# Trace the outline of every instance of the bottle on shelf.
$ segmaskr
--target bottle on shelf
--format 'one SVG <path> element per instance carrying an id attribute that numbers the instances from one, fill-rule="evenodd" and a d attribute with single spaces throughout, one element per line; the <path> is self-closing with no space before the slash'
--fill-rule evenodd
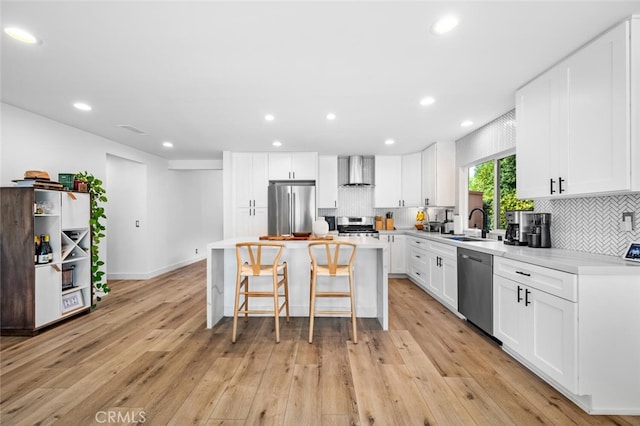
<path id="1" fill-rule="evenodd" d="M 40 239 L 38 236 L 34 236 L 34 245 L 35 249 L 34 258 L 34 263 L 39 263 L 38 259 L 40 247 Z"/>
<path id="2" fill-rule="evenodd" d="M 53 253 L 50 244 L 50 238 L 48 234 L 44 234 L 39 238 L 41 239 L 40 248 L 38 256 L 38 263 L 45 264 L 51 262 L 53 258 Z"/>

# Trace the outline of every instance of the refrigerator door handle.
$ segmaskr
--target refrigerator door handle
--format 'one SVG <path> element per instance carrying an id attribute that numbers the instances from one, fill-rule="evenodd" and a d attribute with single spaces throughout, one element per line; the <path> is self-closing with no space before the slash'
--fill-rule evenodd
<path id="1" fill-rule="evenodd" d="M 296 228 L 295 218 L 296 216 L 296 200 L 295 191 L 292 195 L 293 197 L 293 201 L 291 219 L 292 225 L 291 229 L 292 235 Z"/>

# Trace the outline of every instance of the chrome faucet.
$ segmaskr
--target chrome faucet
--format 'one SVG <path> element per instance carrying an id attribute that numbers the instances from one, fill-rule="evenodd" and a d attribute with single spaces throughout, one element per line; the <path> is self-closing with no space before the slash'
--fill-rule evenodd
<path id="1" fill-rule="evenodd" d="M 469 215 L 469 219 L 470 221 L 472 216 L 475 211 L 479 211 L 482 213 L 483 219 L 482 225 L 481 236 L 482 238 L 486 238 L 488 229 L 487 226 L 487 214 L 484 209 L 479 208 L 475 208 L 473 209 L 472 209 Z"/>

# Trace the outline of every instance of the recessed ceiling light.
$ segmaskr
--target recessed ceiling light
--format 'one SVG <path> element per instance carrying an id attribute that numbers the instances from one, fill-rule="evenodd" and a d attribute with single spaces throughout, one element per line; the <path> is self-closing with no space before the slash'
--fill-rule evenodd
<path id="1" fill-rule="evenodd" d="M 164 141 L 162 144 L 163 146 L 167 148 L 171 148 L 173 147 L 173 143 L 168 141 Z"/>
<path id="2" fill-rule="evenodd" d="M 442 35 L 452 30 L 457 26 L 459 21 L 455 16 L 451 15 L 446 16 L 442 17 L 435 22 L 431 28 L 431 32 L 436 35 Z"/>
<path id="3" fill-rule="evenodd" d="M 329 120 L 334 120 L 336 119 L 336 115 L 333 113 L 328 113 L 326 117 L 328 121 Z"/>
<path id="4" fill-rule="evenodd" d="M 473 123 L 473 122 L 469 120 L 466 120 L 460 123 L 461 128 L 462 127 L 468 127 L 472 125 Z"/>
<path id="5" fill-rule="evenodd" d="M 282 144 L 281 142 L 276 140 L 277 141 L 275 141 L 271 144 L 275 147 L 279 147 L 283 145 Z"/>
<path id="6" fill-rule="evenodd" d="M 77 109 L 83 111 L 91 111 L 92 109 L 92 107 L 86 103 L 82 102 L 76 102 L 72 105 Z"/>
<path id="7" fill-rule="evenodd" d="M 392 145 L 396 142 L 392 139 L 387 139 L 385 142 L 386 145 Z"/>
<path id="8" fill-rule="evenodd" d="M 420 105 L 425 106 L 427 106 L 432 104 L 436 101 L 435 100 L 434 98 L 429 96 L 430 97 L 426 97 L 420 100 Z"/>
<path id="9" fill-rule="evenodd" d="M 271 114 L 266 114 L 264 118 L 265 118 L 266 121 L 272 121 L 276 118 Z"/>
<path id="10" fill-rule="evenodd" d="M 27 31 L 20 28 L 14 27 L 6 27 L 4 30 L 6 34 L 18 41 L 28 44 L 38 44 L 39 40 L 33 35 Z"/>

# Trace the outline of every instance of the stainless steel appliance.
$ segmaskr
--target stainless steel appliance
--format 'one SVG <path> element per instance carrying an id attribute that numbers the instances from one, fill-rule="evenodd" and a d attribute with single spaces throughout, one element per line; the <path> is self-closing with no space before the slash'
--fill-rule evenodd
<path id="1" fill-rule="evenodd" d="M 550 248 L 551 246 L 550 228 L 551 224 L 551 213 L 534 213 L 533 216 L 532 231 L 531 229 L 532 237 L 531 235 L 533 241 L 534 239 L 537 243 L 532 246 L 543 248 Z"/>
<path id="2" fill-rule="evenodd" d="M 328 223 L 329 227 L 329 231 L 335 231 L 336 229 L 336 217 L 334 216 L 325 216 L 325 221 Z"/>
<path id="3" fill-rule="evenodd" d="M 315 181 L 297 181 L 293 182 L 285 181 L 270 181 L 268 189 L 268 234 L 272 236 L 289 235 L 299 232 L 312 232 L 313 223 L 315 219 L 315 202 L 316 198 L 315 193 Z"/>
<path id="4" fill-rule="evenodd" d="M 488 334 L 493 336 L 493 256 L 485 253 L 462 248 L 457 248 L 458 264 L 458 311 L 470 322 Z"/>
<path id="5" fill-rule="evenodd" d="M 507 226 L 504 240 L 504 244 L 511 245 L 523 246 L 528 244 L 528 239 L 527 234 L 531 232 L 532 218 L 533 212 L 529 210 L 516 210 L 512 211 L 505 211 L 505 215 L 507 222 Z"/>
<path id="6" fill-rule="evenodd" d="M 340 236 L 363 236 L 379 238 L 379 233 L 374 226 L 374 217 L 349 217 L 341 216 L 337 218 L 337 228 Z"/>

